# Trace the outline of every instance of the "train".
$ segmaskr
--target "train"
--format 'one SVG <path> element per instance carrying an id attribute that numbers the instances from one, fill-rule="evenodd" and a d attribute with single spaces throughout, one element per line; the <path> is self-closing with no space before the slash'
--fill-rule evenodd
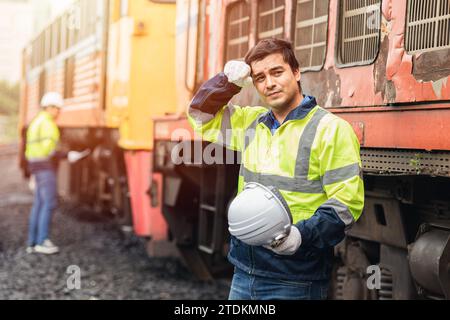
<path id="1" fill-rule="evenodd" d="M 74 165 L 61 161 L 58 168 L 58 188 L 60 197 L 87 205 L 95 212 L 109 212 L 123 227 L 132 225 L 135 235 L 152 240 L 148 243 L 165 243 L 169 236 L 169 230 L 158 206 L 152 206 L 152 197 L 147 196 L 153 179 L 158 180 L 158 176 L 152 174 L 151 155 L 153 139 L 152 117 L 176 111 L 175 74 L 175 1 L 158 1 L 136 0 L 131 1 L 107 0 L 80 0 L 74 2 L 66 11 L 52 21 L 30 41 L 23 51 L 23 71 L 21 85 L 21 101 L 19 127 L 21 134 L 38 111 L 41 97 L 47 91 L 58 91 L 64 98 L 65 106 L 58 119 L 57 123 L 61 130 L 61 149 L 66 150 L 92 150 L 91 157 Z M 149 250 L 157 254 L 158 246 L 150 246 Z M 21 161 L 24 170 L 26 164 Z"/>
<path id="2" fill-rule="evenodd" d="M 117 216 L 118 221 L 132 223 L 134 232 L 148 240 L 150 253 L 155 254 L 168 243 L 176 248 L 179 255 L 191 271 L 200 279 L 212 279 L 230 274 L 232 270 L 226 258 L 228 250 L 227 207 L 236 194 L 240 167 L 239 153 L 203 141 L 189 125 L 185 113 L 193 96 L 203 82 L 220 72 L 228 60 L 243 58 L 248 50 L 262 39 L 274 36 L 292 41 L 301 69 L 301 84 L 304 93 L 316 97 L 318 104 L 349 122 L 360 142 L 365 190 L 365 206 L 362 216 L 335 249 L 335 258 L 329 297 L 333 299 L 450 299 L 450 0 L 244 0 L 112 1 L 98 0 L 97 5 L 97 23 L 89 28 L 90 19 L 84 20 L 94 38 L 74 36 L 64 21 L 74 22 L 75 6 L 40 34 L 24 51 L 24 64 L 20 130 L 24 129 L 37 109 L 38 99 L 45 90 L 54 89 L 64 93 L 67 104 L 58 123 L 62 130 L 62 143 L 71 148 L 96 150 L 91 157 L 74 166 L 63 162 L 59 167 L 60 193 Z M 70 48 L 50 49 L 47 43 L 57 28 L 70 35 L 59 39 L 79 39 Z M 231 102 L 241 105 L 261 105 L 255 88 L 250 86 L 234 97 Z M 81 1 L 81 16 L 92 17 L 93 1 Z M 206 152 L 213 153 L 216 161 L 205 161 L 202 155 Z M 378 281 L 375 287 L 369 285 L 372 278 L 371 270 L 375 270 Z M 89 68 L 84 63 L 96 66 L 97 70 L 84 75 Z"/>

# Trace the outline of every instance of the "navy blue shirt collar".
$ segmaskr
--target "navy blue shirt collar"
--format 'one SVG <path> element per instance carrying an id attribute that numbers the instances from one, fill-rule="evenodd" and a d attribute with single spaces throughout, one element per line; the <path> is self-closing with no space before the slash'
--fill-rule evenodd
<path id="1" fill-rule="evenodd" d="M 304 96 L 304 98 L 299 106 L 289 112 L 283 123 L 290 120 L 296 120 L 303 119 L 317 104 L 316 99 L 311 96 Z M 281 125 L 276 118 L 271 109 L 259 119 L 259 122 L 263 122 L 267 127 L 271 129 L 272 135 Z"/>

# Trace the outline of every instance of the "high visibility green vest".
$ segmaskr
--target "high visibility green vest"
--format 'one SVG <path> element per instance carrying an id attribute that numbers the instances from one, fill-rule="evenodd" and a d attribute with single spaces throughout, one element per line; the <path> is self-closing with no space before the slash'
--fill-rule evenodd
<path id="1" fill-rule="evenodd" d="M 204 140 L 222 144 L 229 148 L 242 152 L 242 160 L 237 192 L 241 192 L 246 182 L 254 181 L 264 185 L 277 187 L 289 206 L 293 217 L 293 223 L 310 218 L 320 206 L 332 207 L 348 228 L 361 216 L 364 204 L 364 188 L 361 173 L 360 146 L 352 127 L 344 120 L 318 106 L 313 107 L 304 118 L 287 120 L 272 134 L 269 128 L 260 120 L 269 111 L 262 107 L 243 107 L 226 105 L 215 116 L 191 108 L 188 118 L 194 129 L 201 134 Z"/>
<path id="2" fill-rule="evenodd" d="M 27 160 L 32 162 L 50 160 L 51 156 L 55 153 L 60 137 L 60 132 L 55 122 L 50 114 L 45 111 L 41 111 L 31 122 L 27 130 L 27 136 L 26 151 L 25 153 Z"/>

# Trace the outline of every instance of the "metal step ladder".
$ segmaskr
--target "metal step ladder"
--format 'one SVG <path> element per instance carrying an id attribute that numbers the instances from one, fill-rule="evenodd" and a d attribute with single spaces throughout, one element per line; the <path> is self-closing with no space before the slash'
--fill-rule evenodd
<path id="1" fill-rule="evenodd" d="M 225 190 L 226 186 L 226 170 L 225 165 L 213 165 L 205 166 L 201 171 L 201 184 L 199 204 L 199 215 L 198 246 L 199 250 L 211 255 L 221 252 L 225 234 L 226 216 Z"/>

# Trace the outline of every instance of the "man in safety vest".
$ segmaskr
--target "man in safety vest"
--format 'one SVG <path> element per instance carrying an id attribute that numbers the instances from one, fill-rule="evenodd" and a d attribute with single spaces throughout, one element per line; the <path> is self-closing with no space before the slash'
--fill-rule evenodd
<path id="1" fill-rule="evenodd" d="M 27 252 L 36 252 L 46 254 L 53 254 L 59 251 L 58 247 L 53 244 L 49 238 L 49 230 L 52 213 L 57 204 L 56 165 L 56 160 L 62 158 L 66 158 L 72 163 L 82 158 L 86 154 L 74 151 L 66 152 L 56 151 L 60 137 L 60 133 L 55 121 L 57 119 L 64 102 L 62 96 L 56 92 L 48 92 L 43 97 L 41 101 L 41 110 L 38 114 L 31 122 L 27 130 L 25 156 L 28 163 L 28 168 L 34 177 L 36 187 L 33 205 L 30 215 L 29 226 L 29 232 Z"/>
<path id="2" fill-rule="evenodd" d="M 191 102 L 188 114 L 190 125 L 208 141 L 222 144 L 243 154 L 237 192 L 242 193 L 245 184 L 250 182 L 277 189 L 289 207 L 292 219 L 289 235 L 277 246 L 249 245 L 231 235 L 229 260 L 235 267 L 229 299 L 326 299 L 330 280 L 333 261 L 333 248 L 345 237 L 345 232 L 361 215 L 364 204 L 364 187 L 361 173 L 360 146 L 352 128 L 347 122 L 318 106 L 314 97 L 302 95 L 299 66 L 290 43 L 280 39 L 266 39 L 261 41 L 246 54 L 245 61 L 228 61 L 223 71 L 203 84 Z M 228 103 L 243 87 L 252 82 L 264 103 L 269 109 L 262 107 L 240 107 Z"/>

